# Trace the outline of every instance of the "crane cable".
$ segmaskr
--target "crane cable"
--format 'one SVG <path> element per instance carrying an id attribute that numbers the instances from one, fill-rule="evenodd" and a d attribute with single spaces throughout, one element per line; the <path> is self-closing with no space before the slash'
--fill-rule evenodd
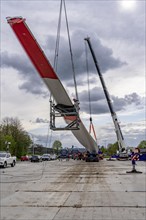
<path id="1" fill-rule="evenodd" d="M 65 15 L 66 23 L 68 37 L 69 45 L 70 52 L 71 58 L 72 68 L 73 72 L 73 76 L 75 88 L 75 91 L 76 99 L 79 101 L 77 89 L 76 76 L 74 64 L 73 57 L 72 49 L 71 44 L 70 35 L 69 30 L 69 26 L 67 17 L 67 13 L 66 9 L 65 0 L 63 0 L 64 6 Z"/>
<path id="2" fill-rule="evenodd" d="M 62 15 L 61 17 L 62 13 L 62 4 L 63 0 L 61 0 L 60 5 L 59 15 L 58 22 L 57 32 L 56 43 L 55 51 L 54 58 L 54 63 L 53 67 L 55 71 L 56 72 L 57 72 L 58 62 L 59 49 L 60 37 L 61 23 L 61 19 Z M 52 95 L 50 92 L 50 102 L 52 98 Z M 54 97 L 53 99 L 53 104 L 54 102 Z"/>
<path id="3" fill-rule="evenodd" d="M 91 129 L 93 131 L 94 137 L 97 142 L 97 138 L 96 134 L 92 120 L 92 116 L 91 101 L 90 86 L 89 73 L 89 69 L 88 60 L 87 45 L 85 41 L 85 49 L 86 59 L 86 63 L 87 77 L 88 91 L 89 106 L 90 120 L 89 132 L 91 135 Z"/>
<path id="4" fill-rule="evenodd" d="M 61 0 L 60 5 L 60 9 L 58 21 L 57 33 L 56 44 L 55 52 L 54 59 L 54 68 L 57 73 L 58 56 L 59 50 L 60 35 L 61 26 L 61 22 L 62 8 L 62 0 Z"/>
<path id="5" fill-rule="evenodd" d="M 78 97 L 77 87 L 76 78 L 75 68 L 73 58 L 73 56 L 71 42 L 69 30 L 69 26 L 68 22 L 67 13 L 66 7 L 65 0 L 61 0 L 60 7 L 59 17 L 58 22 L 57 34 L 56 43 L 55 53 L 54 60 L 54 68 L 57 73 L 58 56 L 59 52 L 60 35 L 61 26 L 62 10 L 62 9 L 64 5 L 65 18 L 67 30 L 68 41 L 69 43 L 69 47 L 71 59 L 72 69 L 73 73 L 73 77 L 75 89 L 75 95 L 77 100 L 79 100 Z"/>
<path id="6" fill-rule="evenodd" d="M 59 50 L 60 34 L 61 26 L 61 22 L 62 6 L 62 0 L 61 0 L 60 4 L 60 8 L 58 22 L 57 33 L 56 42 L 55 53 L 54 58 L 54 62 L 53 66 L 56 73 L 57 72 L 58 56 Z M 50 148 L 52 137 L 52 129 L 50 134 L 50 126 L 48 126 L 48 129 L 46 143 L 46 149 L 49 142 L 49 146 Z M 50 92 L 50 97 L 49 102 L 50 102 L 54 103 L 54 99 L 51 93 Z"/>
<path id="7" fill-rule="evenodd" d="M 77 87 L 75 70 L 74 66 L 73 57 L 72 49 L 71 44 L 70 36 L 69 31 L 69 27 L 68 23 L 66 7 L 65 2 L 65 0 L 61 0 L 60 5 L 59 15 L 58 22 L 57 32 L 56 43 L 54 58 L 54 64 L 53 66 L 56 73 L 57 71 L 58 62 L 59 52 L 60 35 L 61 27 L 62 10 L 62 6 L 64 2 L 64 4 L 65 18 L 66 22 L 68 38 L 69 42 L 69 46 L 71 58 L 72 67 L 73 73 L 73 77 L 74 81 L 75 89 L 76 100 L 79 100 L 78 97 Z M 50 102 L 53 102 L 54 103 L 54 98 L 53 98 L 51 92 L 50 95 Z M 46 145 L 47 147 L 49 136 L 49 128 L 48 131 Z M 51 144 L 52 135 L 52 131 L 51 130 L 50 141 L 49 139 L 49 144 Z M 53 99 L 53 101 L 51 100 Z"/>
<path id="8" fill-rule="evenodd" d="M 60 9 L 58 23 L 57 31 L 56 46 L 55 50 L 54 63 L 54 68 L 57 73 L 57 67 L 59 54 L 59 50 L 60 36 L 61 24 L 62 12 L 63 4 L 64 6 L 65 18 L 67 30 L 68 41 L 69 43 L 69 48 L 70 52 L 71 60 L 73 75 L 74 84 L 75 88 L 75 92 L 76 100 L 79 100 L 78 95 L 77 87 L 76 78 L 75 68 L 73 58 L 73 56 L 71 42 L 69 30 L 69 26 L 68 22 L 67 13 L 66 7 L 65 0 L 61 0 L 60 5 Z"/>

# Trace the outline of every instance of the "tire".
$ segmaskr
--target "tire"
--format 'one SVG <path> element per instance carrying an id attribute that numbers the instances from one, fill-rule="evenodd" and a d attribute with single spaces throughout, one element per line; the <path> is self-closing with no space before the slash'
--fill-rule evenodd
<path id="1" fill-rule="evenodd" d="M 3 167 L 4 168 L 8 167 L 7 166 L 7 162 L 5 160 Z"/>
<path id="2" fill-rule="evenodd" d="M 15 161 L 13 161 L 13 164 L 12 162 L 11 167 L 14 167 L 15 165 Z"/>

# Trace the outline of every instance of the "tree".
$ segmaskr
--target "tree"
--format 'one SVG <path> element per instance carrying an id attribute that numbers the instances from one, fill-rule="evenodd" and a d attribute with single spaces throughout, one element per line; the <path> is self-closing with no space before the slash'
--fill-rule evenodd
<path id="1" fill-rule="evenodd" d="M 0 150 L 7 150 L 7 143 L 9 143 L 9 152 L 14 155 L 16 155 L 19 159 L 23 154 L 27 154 L 27 151 L 29 146 L 32 142 L 28 134 L 23 128 L 19 119 L 17 118 L 11 118 L 7 117 L 3 119 L 1 124 L 0 127 Z"/>
<path id="2" fill-rule="evenodd" d="M 59 151 L 62 149 L 62 144 L 59 140 L 57 140 L 55 141 L 54 142 L 52 147 L 54 151 L 58 156 Z"/>
<path id="3" fill-rule="evenodd" d="M 118 144 L 118 142 L 117 142 L 113 144 L 109 144 L 107 150 L 107 154 L 111 156 L 115 154 L 116 154 L 119 149 Z"/>
<path id="4" fill-rule="evenodd" d="M 103 146 L 102 145 L 99 149 L 104 153 L 102 154 L 106 154 L 107 153 L 107 149 Z"/>
<path id="5" fill-rule="evenodd" d="M 140 149 L 145 148 L 146 148 L 146 140 L 143 140 L 143 142 L 142 140 L 138 146 L 138 148 L 142 148 Z"/>

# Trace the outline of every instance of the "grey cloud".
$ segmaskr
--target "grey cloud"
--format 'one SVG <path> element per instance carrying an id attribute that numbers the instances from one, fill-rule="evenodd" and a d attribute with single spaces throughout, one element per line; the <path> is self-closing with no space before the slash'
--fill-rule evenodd
<path id="1" fill-rule="evenodd" d="M 21 56 L 16 54 L 9 54 L 6 52 L 2 52 L 2 59 L 1 63 L 2 67 L 11 67 L 17 70 L 19 74 L 25 81 L 18 88 L 23 89 L 27 92 L 35 94 L 45 95 L 44 89 L 45 87 L 32 64 L 25 56 Z M 72 34 L 72 46 L 76 76 L 79 80 L 78 81 L 78 85 L 82 85 L 82 81 L 87 75 L 87 71 L 85 65 L 85 52 L 84 39 L 85 35 L 83 30 L 78 30 Z M 99 61 L 100 66 L 103 73 L 110 69 L 117 68 L 122 66 L 127 63 L 113 57 L 113 50 L 102 45 L 101 41 L 98 39 L 93 39 L 92 42 L 95 49 L 95 53 L 98 53 L 97 58 Z M 59 53 L 58 58 L 58 69 L 57 73 L 62 81 L 73 81 L 73 74 L 70 55 L 69 51 L 68 42 L 63 36 L 60 40 L 61 40 Z M 55 44 L 55 37 L 49 36 L 44 47 L 49 58 L 50 63 L 53 63 L 54 58 Z M 89 64 L 89 68 L 91 72 L 95 72 L 95 66 L 90 55 Z"/>
<path id="2" fill-rule="evenodd" d="M 74 143 L 74 135 L 73 137 L 71 133 L 62 133 L 60 138 L 57 133 L 58 132 L 53 132 L 53 134 L 51 130 L 49 130 L 48 134 L 44 135 L 35 135 L 37 134 L 33 135 L 36 139 L 37 139 L 36 144 L 41 144 L 46 147 L 52 147 L 53 144 L 55 140 L 60 140 L 61 142 L 63 141 L 64 143 L 64 140 L 68 142 L 68 144 L 71 148 L 71 144 L 67 141 L 70 140 L 73 140 Z"/>
<path id="3" fill-rule="evenodd" d="M 128 104 L 132 104 L 133 102 L 137 105 L 141 104 L 141 100 L 139 95 L 135 93 L 130 94 L 132 95 L 125 95 L 125 98 Z"/>
<path id="4" fill-rule="evenodd" d="M 45 88 L 44 84 L 33 66 L 30 61 L 25 58 L 25 54 L 24 57 L 16 54 L 8 54 L 7 52 L 3 52 L 1 58 L 1 67 L 4 68 L 13 68 L 18 71 L 19 76 L 22 78 L 22 83 L 23 84 L 19 85 L 19 89 L 22 89 L 33 94 L 38 95 L 43 95 L 43 97 L 47 97 L 48 95 L 47 91 Z"/>
<path id="5" fill-rule="evenodd" d="M 92 102 L 91 105 L 91 114 L 100 114 L 109 113 L 109 110 L 107 104 L 102 102 Z M 86 102 L 85 104 L 85 102 L 80 104 L 81 110 L 82 111 L 83 111 L 89 114 L 89 103 Z"/>
<path id="6" fill-rule="evenodd" d="M 27 92 L 31 92 L 32 94 L 39 95 L 43 95 L 43 97 L 47 97 L 48 93 L 42 81 L 38 75 L 36 74 L 35 70 L 28 61 L 24 58 L 24 59 L 15 54 L 9 56 L 6 52 L 2 54 L 2 58 L 1 65 L 3 67 L 11 67 L 15 69 L 19 72 L 19 74 L 24 80 L 20 86 L 19 85 L 19 89 L 23 89 Z M 90 91 L 91 95 L 92 111 L 93 114 L 99 114 L 109 112 L 109 111 L 105 98 L 103 91 L 101 88 L 94 88 Z M 133 94 L 127 95 L 123 98 L 119 98 L 114 96 L 111 96 L 115 110 L 115 111 L 119 111 L 125 109 L 127 105 L 129 105 L 133 103 L 137 106 L 140 106 L 141 102 L 141 98 L 135 93 L 131 93 Z M 88 92 L 84 91 L 79 94 L 79 98 L 81 103 L 80 108 L 81 106 L 82 111 L 89 112 Z M 86 82 L 84 77 L 83 80 L 78 81 L 78 84 L 82 84 Z M 109 56 L 109 58 L 112 53 L 113 52 L 109 49 L 107 49 Z M 99 51 L 102 51 L 103 46 L 99 43 Z M 110 62 L 107 62 L 107 67 L 112 66 L 112 62 L 108 61 Z M 79 55 L 77 60 L 80 58 L 82 53 L 78 53 Z M 105 51 L 103 48 L 103 54 L 106 52 L 106 48 Z M 79 75 L 79 78 L 81 79 L 81 75 Z M 101 59 L 102 62 L 102 56 L 104 57 L 102 54 Z M 69 82 L 71 83 L 71 79 Z"/>
<path id="7" fill-rule="evenodd" d="M 87 72 L 86 65 L 86 59 L 85 50 L 84 39 L 86 35 L 85 31 L 81 29 L 74 31 L 71 37 L 72 47 L 72 49 L 74 64 L 76 75 L 77 78 L 86 77 Z M 96 38 L 96 39 L 91 37 L 91 42 L 98 60 L 101 71 L 104 73 L 108 70 L 121 67 L 122 66 L 128 64 L 124 61 L 122 61 L 118 58 L 114 58 L 112 49 L 105 46 L 101 43 L 100 39 Z M 69 52 L 68 40 L 62 37 L 60 43 L 60 48 L 58 58 L 58 72 L 57 72 L 61 80 L 65 80 L 67 81 L 71 79 L 73 79 L 73 74 L 71 62 L 71 56 Z M 88 48 L 88 57 L 89 57 L 88 61 L 89 71 L 95 74 L 96 73 L 95 66 L 95 65 L 92 58 Z M 49 36 L 47 40 L 47 41 L 46 45 L 50 45 L 49 48 L 50 49 L 49 53 L 52 54 L 52 41 L 54 45 L 53 37 Z M 50 55 L 50 60 L 54 60 L 53 59 Z M 48 55 L 48 50 L 47 53 Z"/>
<path id="8" fill-rule="evenodd" d="M 49 120 L 48 119 L 36 118 L 35 123 L 49 123 Z"/>
<path id="9" fill-rule="evenodd" d="M 82 77 L 83 76 L 78 76 L 77 81 L 76 79 L 77 85 L 78 86 L 87 86 L 88 84 L 87 73 L 86 76 Z M 90 83 L 90 87 L 93 83 L 93 85 L 97 84 L 95 83 L 98 82 L 98 78 L 93 76 L 94 77 L 90 77 L 89 81 Z M 66 83 L 67 86 L 70 87 L 74 87 L 75 85 L 73 80 L 68 80 Z M 91 76 L 94 74 L 90 74 Z"/>
<path id="10" fill-rule="evenodd" d="M 7 52 L 3 52 L 1 55 L 1 67 L 4 67 L 13 68 L 19 71 L 21 75 L 22 75 L 27 78 L 28 76 L 29 78 L 34 71 L 33 68 L 30 64 L 30 62 L 25 59 L 25 56 L 21 56 L 17 54 L 8 54 Z"/>
<path id="11" fill-rule="evenodd" d="M 55 141 L 53 141 L 54 137 L 53 139 L 50 135 L 35 135 L 37 134 L 33 135 L 34 138 L 35 136 L 36 142 L 35 140 L 35 144 L 41 144 L 46 147 L 51 147 L 53 142 Z"/>
<path id="12" fill-rule="evenodd" d="M 142 99 L 138 94 L 134 93 L 128 95 L 127 96 L 126 94 L 124 98 L 120 98 L 113 96 L 112 95 L 113 105 L 115 105 L 115 108 L 117 111 L 122 110 L 126 108 L 126 106 L 133 104 L 136 106 L 140 106 L 143 105 L 142 100 Z"/>
<path id="13" fill-rule="evenodd" d="M 109 70 L 112 69 L 118 68 L 128 64 L 124 61 L 122 61 L 118 58 L 114 58 L 113 54 L 113 50 L 112 49 L 105 46 L 101 43 L 100 39 L 91 38 L 90 40 L 92 45 L 93 50 L 94 48 L 95 55 L 97 59 L 98 64 L 102 73 L 104 73 Z M 90 66 L 89 67 L 92 72 L 94 65 L 90 54 L 89 52 L 90 58 L 90 62 L 92 62 L 93 63 L 89 63 Z"/>
<path id="14" fill-rule="evenodd" d="M 26 82 L 23 83 L 23 84 L 19 86 L 19 89 L 25 90 L 27 93 L 31 93 L 30 92 L 35 95 L 41 95 L 45 98 L 48 97 L 48 92 L 47 91 L 43 91 L 42 88 L 42 86 L 38 86 L 37 81 L 35 81 L 32 85 L 32 82 L 30 81 Z"/>
<path id="15" fill-rule="evenodd" d="M 90 98 L 91 108 L 92 114 L 98 114 L 109 113 L 109 108 L 104 94 L 102 89 L 99 87 L 94 87 L 90 92 Z M 111 100 L 113 101 L 113 107 L 116 112 L 119 111 L 126 109 L 129 105 L 134 104 L 138 109 L 140 105 L 142 109 L 143 107 L 143 100 L 138 94 L 134 93 L 131 94 L 127 95 L 126 94 L 124 98 L 120 98 L 113 96 L 111 96 Z M 81 111 L 83 111 L 87 113 L 89 113 L 89 99 L 88 92 L 86 91 L 82 91 L 84 92 L 79 93 L 80 105 Z"/>
<path id="16" fill-rule="evenodd" d="M 100 87 L 94 87 L 94 88 L 90 90 L 90 97 L 92 102 L 101 100 L 105 99 L 105 97 L 103 91 Z M 80 100 L 84 102 L 85 100 L 86 102 L 89 96 L 88 92 L 89 91 L 85 90 L 80 93 L 79 94 Z"/>

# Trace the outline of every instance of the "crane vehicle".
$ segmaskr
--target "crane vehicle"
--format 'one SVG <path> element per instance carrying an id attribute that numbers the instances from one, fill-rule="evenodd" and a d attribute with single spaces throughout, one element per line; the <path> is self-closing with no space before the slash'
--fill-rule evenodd
<path id="1" fill-rule="evenodd" d="M 61 116 L 62 116 L 67 124 L 67 128 L 63 128 L 66 130 L 70 130 L 80 143 L 90 152 L 98 152 L 98 146 L 96 142 L 89 133 L 85 127 L 79 116 L 78 100 L 77 100 L 73 103 L 67 93 L 61 82 L 58 77 L 45 55 L 32 33 L 26 23 L 24 18 L 20 17 L 7 17 L 7 21 L 10 26 L 16 35 L 23 48 L 36 69 L 40 76 L 43 80 L 53 96 L 56 103 L 56 105 L 52 104 L 51 105 L 52 110 L 51 111 L 50 116 L 50 120 L 54 122 L 55 118 L 55 111 L 57 111 L 60 117 Z M 53 123 L 52 122 L 51 127 L 54 130 L 62 130 L 60 129 L 55 127 L 55 123 Z"/>
<path id="2" fill-rule="evenodd" d="M 118 145 L 119 149 L 119 153 L 118 158 L 121 159 L 128 159 L 128 155 L 126 151 L 126 146 L 122 132 L 120 126 L 116 113 L 114 110 L 111 99 L 110 100 L 110 96 L 104 81 L 104 79 L 100 70 L 96 57 L 91 44 L 90 39 L 88 36 L 86 39 L 85 37 L 85 41 L 87 41 L 88 45 L 94 61 L 96 69 L 100 79 L 104 92 L 108 105 L 112 118 L 115 128 L 115 130 L 117 138 Z"/>

